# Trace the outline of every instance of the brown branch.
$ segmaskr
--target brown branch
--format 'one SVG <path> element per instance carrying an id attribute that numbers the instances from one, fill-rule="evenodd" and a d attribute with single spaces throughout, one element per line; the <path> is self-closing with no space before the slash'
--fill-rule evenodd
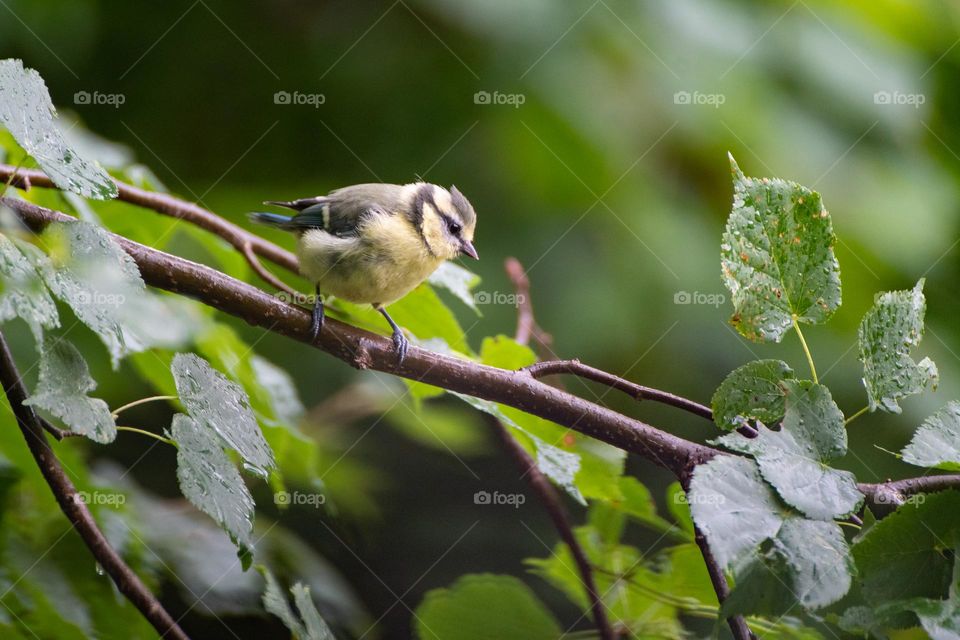
<path id="1" fill-rule="evenodd" d="M 536 378 L 558 374 L 570 374 L 602 384 L 623 392 L 636 400 L 649 400 L 672 406 L 712 421 L 713 415 L 710 408 L 682 397 L 663 391 L 633 383 L 625 379 L 582 363 L 578 360 L 555 360 L 538 362 L 521 370 Z"/>
<path id="2" fill-rule="evenodd" d="M 357 368 L 372 369 L 438 386 L 448 390 L 508 405 L 559 424 L 640 456 L 671 471 L 682 482 L 689 481 L 694 467 L 726 452 L 683 439 L 543 383 L 526 371 L 509 371 L 439 354 L 412 345 L 402 365 L 397 364 L 391 341 L 328 317 L 321 335 L 313 346 Z M 251 324 L 308 343 L 310 320 L 309 311 L 286 303 L 252 286 L 208 267 L 141 245 L 112 233 L 111 238 L 135 260 L 145 281 L 153 286 L 190 297 Z M 937 480 L 913 479 L 885 483 L 858 485 L 872 504 L 884 504 L 880 496 L 905 495 L 909 492 L 936 491 L 960 487 L 960 475 L 954 476 L 936 476 Z M 75 218 L 20 200 L 0 198 L 1 203 L 18 213 L 23 221 L 37 232 L 52 222 L 74 222 Z M 723 576 L 718 567 L 711 569 L 712 574 Z"/>
<path id="3" fill-rule="evenodd" d="M 605 607 L 594 580 L 592 566 L 583 548 L 577 540 L 567 513 L 555 488 L 539 469 L 536 462 L 500 421 L 491 417 L 490 421 L 504 446 L 521 470 L 529 485 L 537 494 L 543 504 L 561 539 L 568 547 L 575 562 L 590 603 L 590 610 L 595 624 L 603 640 L 615 640 L 616 636 L 607 617 Z"/>
<path id="4" fill-rule="evenodd" d="M 329 318 L 314 346 L 357 368 L 372 369 L 423 382 L 468 395 L 505 404 L 557 423 L 646 458 L 678 475 L 715 455 L 714 449 L 688 441 L 540 382 L 528 374 L 491 367 L 411 346 L 402 364 L 398 364 L 392 342 L 386 338 Z M 228 276 L 214 269 L 150 248 L 111 233 L 111 238 L 135 260 L 145 281 L 150 285 L 197 299 L 214 308 L 242 319 L 250 324 L 308 343 L 311 314 L 306 310 L 284 302 L 251 285 Z M 16 212 L 32 229 L 39 231 L 53 221 L 74 222 L 75 218 L 20 200 L 0 197 L 0 202 Z"/>
<path id="5" fill-rule="evenodd" d="M 520 262 L 516 258 L 510 257 L 505 260 L 504 267 L 514 287 L 516 293 L 518 314 L 515 341 L 521 344 L 528 344 L 532 338 L 551 359 L 557 359 L 556 355 L 552 348 L 553 342 L 552 335 L 543 330 L 535 321 L 530 293 L 530 282 L 525 270 Z"/>
<path id="6" fill-rule="evenodd" d="M 119 200 L 179 219 L 185 220 L 221 237 L 238 250 L 257 274 L 271 285 L 289 293 L 295 293 L 292 289 L 265 269 L 257 256 L 263 257 L 295 274 L 299 273 L 297 260 L 295 255 L 199 206 L 165 194 L 147 191 L 115 179 Z M 7 181 L 13 186 L 26 190 L 32 187 L 58 188 L 48 176 L 40 171 L 19 168 L 0 163 L 0 180 Z"/>
<path id="7" fill-rule="evenodd" d="M 880 483 L 858 483 L 859 490 L 865 495 L 867 503 L 871 506 L 871 510 L 880 518 L 905 503 L 912 496 L 920 493 L 944 491 L 951 489 L 960 489 L 960 474 L 947 474 L 945 475 L 924 476 Z"/>
<path id="8" fill-rule="evenodd" d="M 592 566 L 585 551 L 577 539 L 568 515 L 563 506 L 559 493 L 534 460 L 513 436 L 501 421 L 491 416 L 490 420 L 507 450 L 520 468 L 522 478 L 529 478 L 528 482 L 543 503 L 562 541 L 567 545 L 574 559 L 589 601 L 594 622 L 603 640 L 614 640 L 616 636 L 608 618 L 602 598 L 597 588 Z M 533 316 L 533 308 L 529 296 L 529 281 L 520 262 L 514 258 L 508 258 L 505 267 L 515 286 L 518 299 L 518 328 L 515 340 L 525 346 L 537 329 Z"/>
<path id="9" fill-rule="evenodd" d="M 44 426 L 32 407 L 23 404 L 28 395 L 4 336 L 0 332 L 0 380 L 18 424 L 29 449 L 60 507 L 99 564 L 110 576 L 119 590 L 135 606 L 163 637 L 178 640 L 187 640 L 187 636 L 170 615 L 113 548 L 109 544 L 77 490 L 66 474 L 44 435 Z"/>

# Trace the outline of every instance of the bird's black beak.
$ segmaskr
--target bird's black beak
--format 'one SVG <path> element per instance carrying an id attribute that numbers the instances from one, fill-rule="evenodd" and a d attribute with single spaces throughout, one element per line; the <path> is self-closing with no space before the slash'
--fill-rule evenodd
<path id="1" fill-rule="evenodd" d="M 479 258 L 478 254 L 471 242 L 465 239 L 461 239 L 461 253 L 478 260 Z"/>

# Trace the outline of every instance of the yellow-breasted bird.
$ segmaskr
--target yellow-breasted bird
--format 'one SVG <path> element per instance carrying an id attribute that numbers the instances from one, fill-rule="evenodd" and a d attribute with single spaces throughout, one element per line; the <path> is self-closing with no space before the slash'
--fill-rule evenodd
<path id="1" fill-rule="evenodd" d="M 315 283 L 315 301 L 312 314 L 311 341 L 315 340 L 322 328 L 324 315 L 322 294 L 331 295 L 356 303 L 369 303 L 384 316 L 391 326 L 399 363 L 403 361 L 409 343 L 384 306 L 401 298 L 423 281 L 446 260 L 465 255 L 478 260 L 478 255 L 472 243 L 477 217 L 472 206 L 455 186 L 448 190 L 433 184 L 419 182 L 404 185 L 373 183 L 350 186 L 335 190 L 326 195 L 287 201 L 268 201 L 264 203 L 296 210 L 293 216 L 261 212 L 249 214 L 253 221 L 293 232 L 298 236 L 297 251 L 302 275 Z"/>

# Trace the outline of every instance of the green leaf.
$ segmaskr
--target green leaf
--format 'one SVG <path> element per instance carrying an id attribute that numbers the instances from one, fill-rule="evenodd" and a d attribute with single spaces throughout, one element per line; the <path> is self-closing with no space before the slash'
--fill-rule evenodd
<path id="1" fill-rule="evenodd" d="M 79 433 L 99 443 L 110 443 L 116 438 L 116 426 L 106 401 L 85 395 L 96 388 L 96 382 L 90 375 L 87 364 L 78 350 L 66 339 L 47 338 L 41 349 L 39 380 L 36 391 L 25 403 L 48 411 L 63 421 L 72 432 Z"/>
<path id="2" fill-rule="evenodd" d="M 680 539 L 690 539 L 685 534 L 684 529 L 673 524 L 658 515 L 653 498 L 646 486 L 634 477 L 626 475 L 620 477 L 619 484 L 620 490 L 623 497 L 621 500 L 614 500 L 609 503 L 612 507 L 625 513 L 647 527 L 658 532 L 668 534 Z"/>
<path id="3" fill-rule="evenodd" d="M 676 481 L 668 486 L 666 491 L 667 507 L 677 524 L 682 530 L 692 535 L 695 529 L 690 510 L 688 498 L 680 483 Z"/>
<path id="4" fill-rule="evenodd" d="M 912 440 L 902 451 L 904 461 L 917 466 L 955 471 L 960 471 L 960 402 L 952 401 L 932 416 L 926 419 L 915 433 Z"/>
<path id="5" fill-rule="evenodd" d="M 154 346 L 178 347 L 190 336 L 192 315 L 185 302 L 159 296 L 148 291 L 132 258 L 113 242 L 106 231 L 92 224 L 78 221 L 51 224 L 43 234 L 44 245 L 50 248 L 50 259 L 40 253 L 35 264 L 51 292 L 73 309 L 78 319 L 97 333 L 108 349 L 114 368 L 124 356 Z"/>
<path id="6" fill-rule="evenodd" d="M 750 439 L 735 432 L 722 437 L 716 441 L 731 449 L 753 455 L 756 459 L 763 477 L 775 487 L 783 500 L 812 518 L 826 520 L 845 517 L 857 510 L 863 499 L 852 472 L 827 467 L 827 461 L 844 455 L 847 450 L 847 438 L 843 416 L 826 387 L 807 381 L 786 380 L 781 383 L 785 396 L 785 414 L 780 430 L 774 431 L 758 423 L 758 436 Z"/>
<path id="7" fill-rule="evenodd" d="M 460 577 L 450 588 L 429 591 L 415 613 L 415 637 L 426 640 L 557 640 L 563 633 L 555 619 L 527 586 L 514 577 L 485 574 L 474 574 Z"/>
<path id="8" fill-rule="evenodd" d="M 14 242 L 5 235 L 0 232 L 0 283 L 3 287 L 0 291 L 0 321 L 4 321 L 17 317 L 22 318 L 28 325 L 38 345 L 42 342 L 44 329 L 52 329 L 60 326 L 59 316 L 54 302 L 32 264 L 43 254 L 35 246 L 24 243 L 21 250 Z M 23 252 L 30 252 L 35 257 L 33 262 Z"/>
<path id="9" fill-rule="evenodd" d="M 900 507 L 893 513 L 878 521 L 853 547 L 853 552 L 860 575 L 863 593 L 868 602 L 875 605 L 915 597 L 938 599 L 944 598 L 948 593 L 953 566 L 952 551 L 956 546 L 960 529 L 960 493 L 951 490 L 933 494 L 921 494 Z"/>
<path id="10" fill-rule="evenodd" d="M 784 391 L 780 384 L 783 380 L 794 379 L 794 372 L 787 364 L 779 360 L 757 360 L 737 368 L 726 377 L 712 397 L 712 408 L 715 422 L 720 429 L 731 430 L 741 427 L 753 419 L 769 425 L 777 423 L 784 414 Z"/>
<path id="11" fill-rule="evenodd" d="M 181 491 L 186 498 L 199 509 L 214 519 L 240 548 L 241 554 L 247 554 L 252 547 L 252 534 L 255 503 L 239 472 L 222 447 L 222 438 L 208 424 L 196 421 L 183 414 L 175 414 L 169 436 L 177 443 L 177 477 Z"/>
<path id="12" fill-rule="evenodd" d="M 480 281 L 480 277 L 472 272 L 457 264 L 446 260 L 429 276 L 428 281 L 431 286 L 445 288 L 480 316 L 472 290 Z"/>
<path id="13" fill-rule="evenodd" d="M 248 469 L 265 478 L 269 469 L 275 466 L 274 456 L 264 438 L 249 406 L 249 400 L 242 388 L 211 367 L 208 362 L 193 354 L 177 354 L 174 358 L 171 367 L 179 397 L 192 418 L 204 429 L 209 429 L 219 435 L 223 442 L 242 457 Z"/>
<path id="14" fill-rule="evenodd" d="M 749 459 L 726 455 L 720 455 L 704 464 L 697 466 L 693 474 L 689 499 L 693 519 L 709 541 L 710 547 L 719 563 L 726 566 L 753 550 L 764 540 L 777 534 L 786 514 L 772 489 L 764 481 L 755 462 Z"/>
<path id="15" fill-rule="evenodd" d="M 258 568 L 265 578 L 266 588 L 262 597 L 264 608 L 270 613 L 280 618 L 297 640 L 335 640 L 335 637 L 316 609 L 309 592 L 309 588 L 298 582 L 291 589 L 296 607 L 299 612 L 299 618 L 293 611 L 286 596 L 270 571 L 261 566 Z"/>
<path id="16" fill-rule="evenodd" d="M 912 605 L 912 609 L 919 619 L 923 628 L 929 635 L 932 640 L 960 640 L 960 599 L 954 596 L 946 600 L 927 600 L 915 601 Z"/>
<path id="17" fill-rule="evenodd" d="M 724 614 L 749 613 L 782 616 L 794 609 L 798 603 L 808 610 L 819 609 L 837 601 L 847 593 L 851 585 L 854 568 L 852 558 L 841 528 L 836 523 L 810 520 L 797 517 L 788 517 L 768 548 L 753 558 L 735 572 L 736 587 L 722 608 Z"/>
<path id="18" fill-rule="evenodd" d="M 277 420 L 290 425 L 296 425 L 305 413 L 305 408 L 301 401 L 292 377 L 283 369 L 257 354 L 250 353 L 250 363 L 255 379 L 264 390 Z"/>
<path id="19" fill-rule="evenodd" d="M 887 412 L 900 413 L 899 399 L 922 392 L 928 385 L 935 389 L 938 381 L 938 372 L 935 364 L 928 357 L 915 364 L 910 355 L 910 350 L 920 343 L 924 328 L 925 298 L 922 292 L 925 279 L 920 279 L 912 290 L 886 292 L 876 295 L 874 305 L 863 318 L 859 328 L 860 358 L 864 365 L 864 383 L 868 396 L 870 411 L 880 409 Z"/>
<path id="20" fill-rule="evenodd" d="M 96 164 L 80 156 L 68 145 L 55 122 L 56 113 L 45 84 L 40 75 L 34 69 L 24 69 L 22 61 L 15 59 L 0 60 L 0 122 L 10 131 L 21 147 L 33 157 L 44 171 L 60 189 L 74 192 L 88 198 L 101 199 L 116 198 L 118 188 L 107 173 Z"/>
<path id="21" fill-rule="evenodd" d="M 822 204 L 820 195 L 798 184 L 779 179 L 745 177 L 730 155 L 734 186 L 734 200 L 721 245 L 722 272 L 724 283 L 731 292 L 735 312 L 730 321 L 744 337 L 756 341 L 780 341 L 795 319 L 799 322 L 817 324 L 829 318 L 841 304 L 839 267 L 833 251 L 834 237 L 830 216 Z"/>

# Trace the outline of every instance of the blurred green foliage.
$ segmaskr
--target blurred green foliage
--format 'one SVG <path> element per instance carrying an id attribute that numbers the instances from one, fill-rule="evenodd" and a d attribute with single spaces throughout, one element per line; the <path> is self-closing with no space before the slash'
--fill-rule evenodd
<path id="1" fill-rule="evenodd" d="M 902 418 L 870 414 L 849 431 L 853 454 L 835 463 L 868 482 L 913 472 L 873 444 L 898 451 L 925 417 L 960 393 L 957 178 L 960 167 L 960 47 L 956 47 L 960 8 L 943 2 L 710 1 L 698 2 L 440 0 L 237 3 L 210 0 L 149 4 L 78 0 L 7 0 L 0 9 L 0 57 L 20 57 L 43 76 L 61 113 L 74 112 L 86 128 L 126 147 L 158 176 L 138 175 L 238 221 L 262 200 L 311 195 L 356 182 L 428 180 L 459 186 L 478 209 L 479 290 L 502 302 L 513 292 L 501 264 L 511 254 L 528 267 L 538 322 L 554 335 L 557 352 L 705 402 L 729 370 L 752 359 L 777 356 L 802 369 L 804 355 L 794 339 L 780 348 L 744 342 L 728 324 L 729 306 L 697 303 L 725 294 L 719 277 L 719 238 L 732 199 L 725 153 L 732 150 L 747 175 L 785 176 L 822 193 L 838 235 L 844 302 L 830 324 L 805 331 L 822 377 L 848 414 L 865 403 L 854 331 L 878 290 L 905 289 L 926 276 L 927 337 L 920 351 L 939 363 L 940 391 L 906 399 Z M 379 417 L 403 392 L 395 382 L 353 372 L 292 342 L 235 324 L 210 346 L 233 354 L 251 345 L 292 376 L 308 409 L 304 432 L 324 445 L 309 452 L 294 439 L 287 448 L 303 457 L 304 478 L 323 468 L 341 518 L 322 529 L 311 509 L 284 513 L 284 523 L 344 570 L 371 612 L 389 611 L 380 623 L 386 638 L 409 634 L 410 610 L 391 604 L 413 584 L 407 603 L 469 571 L 520 572 L 520 558 L 544 554 L 554 534 L 532 499 L 517 514 L 494 509 L 433 568 L 430 564 L 474 522 L 474 491 L 526 489 L 500 451 L 459 435 L 450 438 L 473 456 L 461 461 L 443 447 L 421 448 L 408 420 Z M 254 281 L 239 256 L 200 232 L 117 202 L 96 212 L 112 230 Z M 166 459 L 139 442 L 123 439 L 103 455 L 134 469 L 130 476 L 160 495 L 177 496 Z M 481 304 L 482 318 L 452 301 L 459 322 L 444 318 L 444 330 L 464 333 L 470 349 L 480 350 L 482 337 L 512 332 L 516 309 L 512 304 Z M 691 439 L 712 435 L 709 426 L 661 408 L 631 405 L 614 395 L 570 380 L 568 387 Z M 151 393 L 136 359 L 113 377 L 107 357 L 88 357 L 100 396 L 112 407 Z M 131 414 L 144 426 L 169 425 L 170 409 L 150 404 Z M 631 459 L 627 468 L 660 496 L 668 478 Z M 528 581 L 565 622 L 578 617 L 554 592 Z M 124 150 L 96 143 L 95 154 L 108 167 L 125 165 Z M 11 329 L 20 361 L 30 357 L 29 332 L 19 325 Z M 18 500 L 50 501 L 38 479 Z M 53 207 L 70 207 L 61 196 L 34 190 L 36 200 Z M 85 355 L 96 351 L 93 333 L 76 331 Z M 635 531 L 633 543 L 645 549 L 657 539 Z M 323 104 L 292 104 L 301 96 L 321 95 Z M 97 96 L 123 95 L 122 104 L 98 102 Z M 290 237 L 257 230 L 289 247 Z M 84 445 L 70 442 L 64 456 Z"/>

